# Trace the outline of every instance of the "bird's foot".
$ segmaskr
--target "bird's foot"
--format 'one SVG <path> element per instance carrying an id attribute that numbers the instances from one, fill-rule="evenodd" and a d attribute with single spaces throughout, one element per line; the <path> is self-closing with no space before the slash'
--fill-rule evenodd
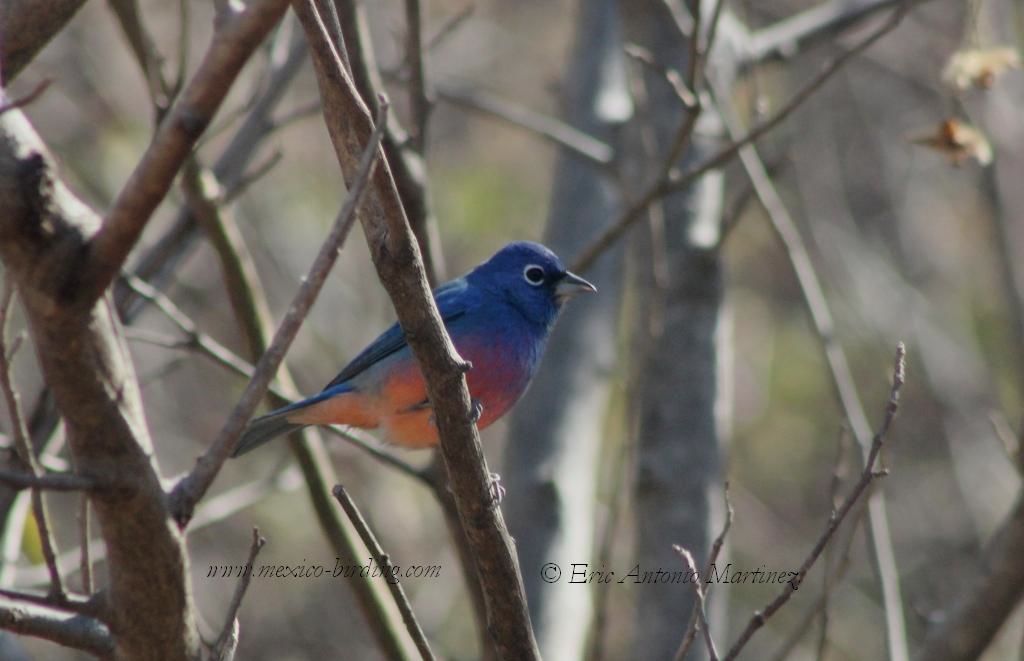
<path id="1" fill-rule="evenodd" d="M 478 423 L 482 416 L 484 408 L 482 402 L 475 398 L 471 400 L 471 420 L 474 424 Z"/>
<path id="2" fill-rule="evenodd" d="M 491 504 L 494 506 L 500 505 L 503 500 L 507 490 L 501 485 L 501 476 L 497 473 L 489 473 L 489 483 L 488 487 L 491 498 Z"/>

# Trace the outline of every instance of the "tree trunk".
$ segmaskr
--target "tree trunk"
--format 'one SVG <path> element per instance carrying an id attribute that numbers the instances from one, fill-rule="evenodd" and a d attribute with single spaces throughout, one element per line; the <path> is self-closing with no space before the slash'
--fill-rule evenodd
<path id="1" fill-rule="evenodd" d="M 719 322 L 723 301 L 722 268 L 718 245 L 723 197 L 723 173 L 712 170 L 683 192 L 668 197 L 651 209 L 635 243 L 638 309 L 634 331 L 636 366 L 631 405 L 636 421 L 636 471 L 633 485 L 636 562 L 641 573 L 686 569 L 672 547 L 675 543 L 693 552 L 699 567 L 704 564 L 715 525 L 711 514 L 720 499 L 721 468 L 716 406 L 719 402 Z M 651 163 L 663 163 L 686 117 L 682 103 L 661 73 L 645 65 L 637 87 L 645 98 L 638 98 L 637 121 L 625 159 L 632 170 L 650 178 Z M 635 597 L 633 643 L 648 658 L 672 658 L 682 638 L 692 610 L 693 594 L 691 584 L 659 582 L 637 586 Z M 684 74 L 688 70 L 689 46 L 661 0 L 623 0 L 622 11 L 627 41 L 648 49 L 659 64 Z M 704 160 L 721 144 L 722 125 L 707 103 L 682 158 L 681 169 Z M 710 68 L 728 90 L 735 73 L 726 49 L 715 49 Z M 711 3 L 705 3 L 704 17 L 711 15 Z"/>
<path id="2" fill-rule="evenodd" d="M 512 415 L 505 459 L 508 494 L 505 507 L 517 546 L 537 639 L 544 657 L 555 659 L 582 658 L 591 616 L 591 592 L 583 586 L 568 583 L 572 564 L 592 561 L 599 449 L 604 436 L 606 406 L 615 362 L 616 322 L 620 299 L 622 250 L 621 245 L 602 257 L 585 276 L 598 287 L 598 295 L 573 301 L 554 330 L 543 362 L 530 390 Z M 566 79 L 565 99 L 567 122 L 610 144 L 616 138 L 616 130 L 632 112 L 625 81 L 620 29 L 615 0 L 581 2 L 575 46 Z M 545 242 L 567 260 L 614 219 L 621 207 L 618 191 L 601 167 L 565 150 L 557 162 Z M 561 581 L 544 582 L 540 569 L 550 561 L 563 568 Z"/>

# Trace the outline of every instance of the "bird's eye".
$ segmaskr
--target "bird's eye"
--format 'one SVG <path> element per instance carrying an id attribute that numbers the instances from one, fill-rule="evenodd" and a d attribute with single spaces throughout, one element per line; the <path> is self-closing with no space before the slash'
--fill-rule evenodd
<path id="1" fill-rule="evenodd" d="M 525 280 L 532 286 L 538 286 L 543 283 L 545 274 L 543 268 L 533 264 L 526 266 L 523 272 Z"/>

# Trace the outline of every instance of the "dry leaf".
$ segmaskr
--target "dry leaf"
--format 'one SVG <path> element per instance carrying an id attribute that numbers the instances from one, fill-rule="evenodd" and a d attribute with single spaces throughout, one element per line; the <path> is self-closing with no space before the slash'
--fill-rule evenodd
<path id="1" fill-rule="evenodd" d="M 992 159 L 992 149 L 986 137 L 977 129 L 956 119 L 951 118 L 942 121 L 932 133 L 910 139 L 915 144 L 926 146 L 945 154 L 955 166 L 960 166 L 964 161 L 973 159 L 982 165 L 988 165 Z"/>
<path id="2" fill-rule="evenodd" d="M 972 86 L 982 89 L 989 89 L 998 76 L 1011 69 L 1021 67 L 1021 59 L 1019 53 L 1013 48 L 1005 47 L 986 49 L 974 49 L 959 51 L 952 55 L 943 72 L 943 81 L 948 85 L 958 90 L 963 91 Z"/>

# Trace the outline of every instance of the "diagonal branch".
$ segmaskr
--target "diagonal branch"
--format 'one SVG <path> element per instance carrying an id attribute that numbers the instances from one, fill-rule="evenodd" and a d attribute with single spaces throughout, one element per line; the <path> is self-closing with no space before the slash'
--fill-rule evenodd
<path id="1" fill-rule="evenodd" d="M 360 219 L 380 281 L 394 304 L 398 319 L 423 373 L 441 440 L 441 449 L 464 530 L 476 557 L 481 585 L 485 594 L 489 628 L 500 657 L 529 660 L 540 657 L 529 618 L 517 557 L 500 511 L 491 498 L 489 473 L 475 426 L 464 373 L 468 367 L 458 356 L 444 328 L 428 286 L 424 266 L 386 161 L 375 173 L 365 207 L 360 210 Z M 294 7 L 307 34 L 317 74 L 326 122 L 342 170 L 347 182 L 355 179 L 357 152 L 371 130 L 370 114 L 357 93 L 352 77 L 342 63 L 311 0 L 296 0 Z"/>
<path id="2" fill-rule="evenodd" d="M 835 334 L 835 324 L 827 298 L 796 224 L 771 181 L 755 147 L 749 144 L 740 148 L 739 157 L 757 196 L 764 208 L 773 230 L 781 242 L 799 283 L 806 307 L 822 344 L 835 392 L 860 449 L 864 465 L 868 464 L 873 445 L 871 429 L 845 353 Z M 879 490 L 869 495 L 868 502 L 868 527 L 873 559 L 882 595 L 887 628 L 890 659 L 909 659 L 899 578 L 883 492 Z M 735 111 L 728 102 L 726 90 L 714 89 L 724 122 L 734 139 L 741 131 Z"/>
<path id="3" fill-rule="evenodd" d="M 6 0 L 0 4 L 0 22 L 3 38 L 0 38 L 0 80 L 4 86 L 8 85 L 49 41 L 56 35 L 85 3 L 85 0 L 51 0 L 47 2 L 36 0 Z"/>
<path id="4" fill-rule="evenodd" d="M 428 642 L 405 594 L 398 577 L 394 575 L 394 567 L 389 557 L 383 550 L 361 513 L 342 484 L 334 487 L 332 493 L 344 510 L 378 565 L 383 570 L 386 582 L 400 612 L 407 629 L 424 661 L 431 661 L 435 659 Z"/>
<path id="5" fill-rule="evenodd" d="M 224 279 L 240 330 L 247 342 L 249 355 L 256 361 L 266 351 L 274 330 L 267 302 L 255 265 L 229 209 L 218 206 L 212 172 L 201 173 L 194 159 L 184 173 L 183 183 L 190 206 L 202 224 L 219 258 Z M 291 450 L 304 476 L 308 494 L 324 535 L 333 546 L 337 556 L 347 561 L 366 556 L 354 530 L 330 497 L 329 487 L 338 481 L 325 453 L 321 435 L 316 428 L 306 427 L 288 436 Z M 387 656 L 397 659 L 405 655 L 397 614 L 390 613 L 380 583 L 361 577 L 350 584 L 370 628 Z M 272 389 L 277 405 L 286 405 L 298 397 L 298 390 L 285 364 L 278 371 L 279 388 Z M 354 443 L 381 458 L 385 453 L 350 434 L 344 434 Z M 246 370 L 251 378 L 252 368 L 244 363 Z M 209 347 L 214 343 L 207 338 L 205 345 Z M 220 354 L 227 355 L 227 350 L 221 347 Z M 387 459 L 399 460 L 387 454 Z M 244 362 L 236 358 L 233 363 Z"/>
<path id="6" fill-rule="evenodd" d="M 786 17 L 768 26 L 752 32 L 749 41 L 742 54 L 746 64 L 759 64 L 771 59 L 792 57 L 812 43 L 825 39 L 872 16 L 881 11 L 901 4 L 905 0 L 827 0 L 808 9 Z"/>
<path id="7" fill-rule="evenodd" d="M 619 219 L 590 243 L 573 262 L 571 269 L 576 272 L 586 271 L 596 259 L 638 222 L 645 217 L 645 213 L 650 205 L 671 193 L 687 189 L 698 178 L 730 161 L 738 152 L 740 148 L 757 140 L 784 121 L 848 62 L 895 28 L 909 9 L 908 0 L 904 1 L 885 23 L 854 46 L 826 63 L 821 72 L 809 81 L 795 93 L 787 103 L 767 119 L 707 159 L 682 173 L 672 174 L 671 167 L 675 162 L 669 162 L 668 167 L 663 169 L 667 174 L 656 179 L 622 214 Z"/>
<path id="8" fill-rule="evenodd" d="M 293 340 L 322 288 L 355 219 L 357 210 L 376 162 L 387 106 L 382 103 L 376 127 L 373 131 L 362 154 L 348 197 L 274 337 L 268 349 L 257 364 L 255 374 L 219 435 L 191 472 L 179 481 L 171 495 L 173 512 L 180 525 L 186 525 L 199 501 L 209 488 L 223 464 L 230 455 L 245 425 L 260 402 Z"/>
<path id="9" fill-rule="evenodd" d="M 110 209 L 102 226 L 90 243 L 84 268 L 71 264 L 69 268 L 83 293 L 82 300 L 91 301 L 97 299 L 117 275 L 156 207 L 163 200 L 180 168 L 221 104 L 242 67 L 272 28 L 279 22 L 287 6 L 286 0 L 263 0 L 248 4 L 240 12 L 230 8 L 217 21 L 218 28 L 202 63 L 161 125 L 155 137 Z"/>
<path id="10" fill-rule="evenodd" d="M 887 474 L 885 470 L 876 470 L 875 466 L 887 435 L 898 410 L 900 393 L 905 381 L 905 365 L 906 351 L 901 341 L 897 347 L 893 370 L 893 380 L 882 423 L 875 434 L 860 477 L 838 509 L 833 511 L 825 528 L 794 577 L 785 585 L 780 593 L 761 610 L 755 612 L 735 642 L 723 658 L 723 661 L 731 661 L 736 658 L 755 633 L 791 598 L 847 516 L 875 480 Z"/>
<path id="11" fill-rule="evenodd" d="M 570 125 L 555 118 L 541 114 L 488 93 L 450 84 L 439 83 L 436 88 L 439 99 L 462 108 L 491 116 L 535 134 L 556 146 L 567 149 L 601 167 L 607 167 L 612 164 L 614 157 L 613 149 L 607 144 Z"/>

